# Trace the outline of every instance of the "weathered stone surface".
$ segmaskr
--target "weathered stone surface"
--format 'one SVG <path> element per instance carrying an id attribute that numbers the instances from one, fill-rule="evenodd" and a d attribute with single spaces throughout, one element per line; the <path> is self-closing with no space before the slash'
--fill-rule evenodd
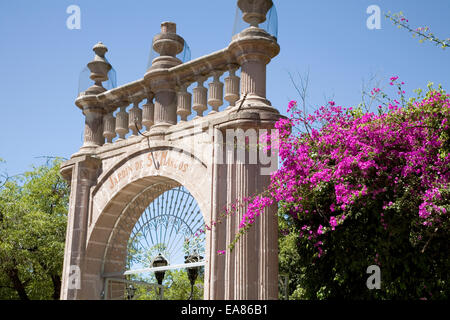
<path id="1" fill-rule="evenodd" d="M 181 49 L 182 38 L 176 35 L 176 24 L 168 22 L 162 24 L 161 34 L 155 37 L 155 48 L 160 54 L 142 79 L 105 92 L 89 92 L 77 98 L 76 105 L 82 109 L 86 119 L 84 145 L 61 168 L 61 173 L 71 186 L 61 299 L 101 299 L 105 291 L 105 274 L 124 271 L 128 238 L 139 216 L 136 209 L 133 214 L 127 209 L 141 193 L 154 192 L 146 198 L 153 199 L 165 191 L 180 185 L 185 187 L 197 202 L 206 224 L 221 219 L 225 207 L 236 200 L 260 193 L 270 182 L 270 176 L 261 172 L 269 166 L 261 161 L 261 156 L 254 158 L 251 139 L 235 143 L 235 138 L 254 132 L 258 138 L 264 129 L 271 129 L 281 116 L 266 98 L 266 64 L 280 51 L 276 39 L 255 25 L 262 21 L 272 1 L 257 1 L 265 8 L 248 7 L 249 1 L 239 1 L 240 6 L 245 7 L 247 18 L 253 25 L 234 37 L 227 48 L 183 64 L 175 56 Z M 239 209 L 237 213 L 225 219 L 206 234 L 205 273 L 204 299 L 278 299 L 277 223 L 275 205 L 265 211 L 256 224 L 238 243 L 234 251 L 220 257 L 216 250 L 224 250 L 233 241 L 246 207 Z M 123 283 L 113 283 L 108 290 L 108 298 L 119 298 L 123 293 Z M 71 284 L 74 266 L 80 270 L 81 286 L 75 289 Z M 192 95 L 185 90 L 193 82 L 200 83 Z M 186 122 L 191 111 L 191 105 L 199 116 Z M 240 144 L 244 147 L 244 161 L 236 147 Z M 207 87 L 202 84 L 211 75 L 215 78 Z M 224 110 L 219 111 L 224 99 L 231 104 Z M 229 74 L 222 84 L 219 78 L 227 70 Z M 230 142 L 224 140 L 230 130 L 234 133 Z M 214 110 L 203 117 L 209 103 Z M 139 134 L 143 124 L 147 128 L 145 136 Z M 140 109 L 139 104 L 144 98 L 148 101 Z M 135 105 L 127 113 L 126 108 L 131 102 Z M 241 67 L 241 79 L 234 74 Z M 246 134 L 235 134 L 239 129 Z M 131 128 L 132 137 L 126 136 Z M 182 121 L 177 122 L 177 112 Z M 99 76 L 98 81 L 106 79 Z"/>

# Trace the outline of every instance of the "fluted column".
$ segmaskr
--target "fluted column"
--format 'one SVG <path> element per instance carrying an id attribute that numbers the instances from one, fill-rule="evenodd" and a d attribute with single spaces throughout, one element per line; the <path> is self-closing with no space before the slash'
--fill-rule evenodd
<path id="1" fill-rule="evenodd" d="M 205 299 L 212 300 L 220 300 L 225 299 L 228 284 L 226 281 L 226 274 L 227 270 L 225 262 L 228 256 L 219 255 L 216 250 L 225 250 L 227 245 L 227 229 L 228 221 L 223 219 L 222 215 L 227 204 L 227 195 L 230 191 L 227 187 L 227 166 L 223 162 L 223 151 L 225 147 L 223 140 L 223 136 L 220 129 L 213 129 L 214 140 L 213 145 L 213 159 L 211 168 L 212 178 L 212 188 L 211 219 L 216 223 L 211 232 L 207 232 L 207 244 L 206 248 L 209 253 L 209 264 L 205 269 Z M 211 222 L 204 221 L 209 224 Z"/>
<path id="2" fill-rule="evenodd" d="M 86 106 L 83 111 L 85 116 L 84 139 L 83 145 L 80 150 L 82 152 L 89 152 L 98 147 L 104 145 L 103 128 L 103 109 L 98 107 L 91 108 Z"/>
<path id="3" fill-rule="evenodd" d="M 266 99 L 266 61 L 261 57 L 251 57 L 254 59 L 252 60 L 245 59 L 247 60 L 242 64 L 241 73 L 241 89 L 240 91 L 242 97 L 246 93 L 249 99 L 255 100 L 269 104 L 270 104 Z"/>
<path id="4" fill-rule="evenodd" d="M 144 79 L 155 95 L 154 110 L 154 124 L 149 133 L 156 139 L 160 139 L 164 136 L 166 129 L 177 123 L 177 96 L 175 88 L 176 82 L 174 78 L 169 74 L 168 70 L 182 63 L 176 56 L 178 54 L 182 52 L 184 45 L 184 39 L 176 34 L 176 24 L 172 22 L 163 22 L 161 25 L 161 32 L 153 38 L 153 50 L 161 55 L 153 59 L 152 64 L 145 75 Z"/>
<path id="5" fill-rule="evenodd" d="M 227 209 L 228 210 L 232 211 L 231 204 L 235 201 L 236 185 L 234 182 L 236 179 L 236 169 L 234 148 L 224 148 L 226 153 L 226 163 L 225 165 L 227 169 L 226 179 L 228 188 L 226 197 Z M 235 250 L 226 254 L 225 269 L 225 291 L 224 300 L 231 300 L 235 299 L 235 274 L 236 252 Z M 236 230 L 236 214 L 230 214 L 226 221 L 226 244 L 228 247 L 234 239 Z"/>
<path id="6" fill-rule="evenodd" d="M 91 186 L 95 184 L 101 165 L 101 160 L 94 158 L 89 155 L 85 155 L 72 160 L 70 160 L 64 163 L 61 170 L 66 172 L 65 177 L 71 186 L 68 214 L 67 229 L 67 239 L 65 243 L 64 259 L 61 286 L 61 294 L 60 298 L 63 300 L 72 299 L 83 299 L 84 275 L 86 243 L 88 228 L 89 204 Z M 78 288 L 70 283 L 73 267 L 77 267 L 80 272 L 81 279 L 75 279 L 82 282 Z"/>
<path id="7" fill-rule="evenodd" d="M 274 300 L 278 299 L 278 277 L 279 273 L 278 260 L 278 230 L 277 205 L 275 204 L 265 209 L 256 222 L 254 227 L 258 230 L 260 237 L 258 241 L 260 262 L 258 269 L 258 276 L 260 285 L 258 287 L 258 299 L 265 300 Z M 260 176 L 257 178 L 258 186 L 268 186 L 270 183 L 270 175 Z"/>
<path id="8" fill-rule="evenodd" d="M 235 103 L 239 105 L 241 101 L 246 94 L 246 97 L 243 107 L 264 110 L 278 113 L 271 105 L 266 96 L 266 66 L 270 61 L 274 57 L 279 53 L 280 49 L 276 39 L 264 30 L 254 26 L 244 30 L 240 33 L 234 36 L 232 41 L 229 46 L 230 50 L 234 53 L 238 63 L 241 65 L 241 92 L 240 100 Z M 247 13 L 244 9 L 244 20 L 247 16 L 247 22 L 257 24 L 256 19 L 260 23 L 265 20 L 265 11 L 272 6 L 272 1 L 260 1 L 261 10 L 252 11 L 254 8 L 251 1 L 247 0 L 239 2 L 241 9 L 246 7 Z"/>
<path id="9" fill-rule="evenodd" d="M 177 99 L 175 89 L 164 89 L 162 90 L 158 90 L 155 95 L 155 108 L 154 119 L 155 123 L 152 129 L 164 129 L 172 125 L 176 124 L 177 117 L 176 112 L 176 103 Z"/>
<path id="10" fill-rule="evenodd" d="M 213 293 L 207 296 L 211 299 L 242 300 L 277 299 L 278 295 L 278 228 L 276 212 L 277 208 L 275 203 L 257 218 L 253 226 L 244 233 L 236 243 L 232 252 L 227 251 L 224 263 L 224 276 L 213 275 L 214 282 Z M 265 190 L 270 183 L 270 175 L 262 175 L 262 168 L 268 165 L 251 162 L 251 152 L 256 152 L 253 139 L 245 139 L 246 135 L 240 135 L 231 131 L 240 129 L 247 130 L 255 129 L 255 135 L 260 136 L 258 123 L 244 123 L 237 121 L 221 128 L 222 132 L 227 132 L 223 150 L 226 152 L 226 163 L 218 165 L 217 175 L 214 179 L 219 196 L 214 201 L 219 204 L 226 203 L 230 209 L 231 204 L 236 204 L 236 208 L 216 230 L 213 229 L 213 243 L 220 244 L 221 232 L 225 232 L 225 245 L 218 245 L 219 250 L 231 245 L 239 231 L 242 219 L 248 208 L 247 203 L 242 199 L 255 196 Z M 214 272 L 221 272 L 221 264 L 217 256 L 214 260 Z M 243 148 L 245 157 L 238 157 Z M 226 175 L 220 170 L 225 168 Z M 216 134 L 219 142 L 221 138 Z M 213 208 L 219 206 L 213 204 Z"/>
<path id="11" fill-rule="evenodd" d="M 237 243 L 235 249 L 234 293 L 234 299 L 241 300 L 258 299 L 258 273 L 253 271 L 261 262 L 257 242 L 257 237 L 261 236 L 257 229 L 251 228 L 243 235 Z M 256 166 L 244 163 L 240 163 L 239 159 L 235 165 L 235 183 L 236 187 L 235 196 L 240 202 L 244 198 L 253 195 L 256 189 L 255 180 L 258 174 Z M 239 209 L 236 215 L 235 222 L 235 235 L 240 229 L 239 225 L 245 212 L 246 213 L 247 205 Z"/>

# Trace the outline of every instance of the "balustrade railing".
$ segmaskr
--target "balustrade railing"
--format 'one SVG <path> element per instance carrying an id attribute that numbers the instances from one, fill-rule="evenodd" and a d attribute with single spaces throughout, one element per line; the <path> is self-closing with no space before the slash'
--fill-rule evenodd
<path id="1" fill-rule="evenodd" d="M 192 77 L 195 79 L 194 86 L 190 93 L 188 89 L 191 85 L 190 80 L 176 86 L 176 112 L 179 117 L 178 123 L 188 122 L 188 117 L 192 116 L 192 120 L 206 116 L 205 113 L 209 110 L 207 115 L 218 113 L 221 106 L 228 104 L 222 111 L 229 110 L 233 107 L 240 96 L 240 78 L 235 74 L 238 69 L 237 65 L 231 65 L 227 71 L 219 70 L 213 71 L 207 76 L 202 76 Z M 145 132 L 149 132 L 154 124 L 154 95 L 150 94 L 144 99 L 135 101 L 131 103 L 123 102 L 121 106 L 114 109 L 116 103 L 112 102 L 103 116 L 103 135 L 105 139 L 105 144 L 110 144 L 117 141 L 125 140 L 127 136 L 130 138 L 136 136 L 144 128 Z M 220 79 L 223 74 L 224 78 L 223 81 Z M 229 75 L 225 77 L 225 71 Z M 108 91 L 103 94 L 108 95 Z"/>
<path id="2" fill-rule="evenodd" d="M 90 151 L 97 146 L 114 143 L 137 136 L 142 129 L 150 136 L 161 136 L 172 126 L 223 112 L 233 112 L 239 100 L 246 96 L 246 106 L 273 109 L 265 96 L 266 76 L 266 65 L 280 50 L 275 38 L 262 29 L 258 28 L 258 22 L 264 21 L 261 13 L 257 20 L 253 14 L 250 27 L 235 35 L 227 48 L 188 62 L 183 63 L 176 56 L 182 49 L 184 40 L 176 34 L 176 24 L 164 21 L 161 26 L 161 33 L 154 37 L 153 49 L 161 55 L 154 59 L 144 78 L 107 91 L 100 82 L 107 80 L 111 66 L 104 56 L 108 50 L 103 44 L 94 46 L 95 58 L 88 66 L 91 71 L 91 79 L 95 81 L 95 85 L 79 95 L 76 105 L 82 109 L 86 117 L 85 136 L 90 138 L 85 140 L 82 150 Z M 272 6 L 272 0 L 259 0 L 267 5 Z M 237 75 L 240 71 L 242 78 Z"/>

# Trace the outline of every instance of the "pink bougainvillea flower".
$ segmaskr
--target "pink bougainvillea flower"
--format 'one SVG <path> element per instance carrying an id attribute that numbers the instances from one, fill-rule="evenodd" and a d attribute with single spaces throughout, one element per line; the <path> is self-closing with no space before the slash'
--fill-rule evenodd
<path id="1" fill-rule="evenodd" d="M 319 235 L 323 234 L 323 227 L 324 226 L 320 225 L 317 231 L 317 235 L 318 233 Z"/>
<path id="2" fill-rule="evenodd" d="M 331 217 L 330 218 L 330 222 L 329 222 L 332 227 L 332 230 L 335 230 L 335 228 L 337 225 L 337 221 L 335 217 L 333 216 Z"/>
<path id="3" fill-rule="evenodd" d="M 294 108 L 296 107 L 297 103 L 297 102 L 293 100 L 291 101 L 290 101 L 288 105 L 287 112 L 289 112 Z"/>
<path id="4" fill-rule="evenodd" d="M 271 180 L 267 193 L 256 196 L 250 200 L 240 222 L 240 228 L 247 228 L 273 204 L 278 202 L 280 211 L 296 220 L 301 228 L 298 234 L 303 241 L 313 244 L 325 239 L 332 232 L 340 232 L 354 217 L 352 208 L 364 208 L 368 203 L 377 205 L 373 210 L 381 227 L 389 232 L 388 218 L 403 206 L 397 200 L 411 181 L 421 181 L 408 191 L 417 201 L 413 209 L 417 212 L 414 224 L 425 230 L 447 224 L 449 218 L 447 205 L 442 204 L 447 194 L 442 193 L 450 187 L 450 154 L 439 152 L 450 129 L 450 95 L 431 90 L 426 96 L 403 108 L 397 99 L 387 100 L 385 112 L 380 105 L 378 112 L 354 113 L 329 101 L 327 105 L 319 107 L 314 113 L 307 115 L 294 110 L 295 101 L 290 101 L 288 108 L 293 112 L 289 118 L 281 118 L 274 126 L 278 131 L 278 151 L 282 166 L 271 175 Z M 312 202 L 309 195 L 320 190 L 328 190 L 325 204 Z M 304 125 L 309 129 L 297 135 L 291 128 Z M 426 111 L 439 106 L 441 113 Z M 390 78 L 392 86 L 398 79 L 397 75 Z M 433 131 L 425 124 L 433 120 Z M 380 88 L 373 88 L 373 93 L 381 92 Z M 327 254 L 325 249 L 320 255 Z"/>

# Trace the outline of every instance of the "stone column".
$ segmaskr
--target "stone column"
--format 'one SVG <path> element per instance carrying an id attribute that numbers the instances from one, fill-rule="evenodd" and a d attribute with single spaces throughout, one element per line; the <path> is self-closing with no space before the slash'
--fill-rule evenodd
<path id="1" fill-rule="evenodd" d="M 259 24 L 265 21 L 267 12 L 273 5 L 272 0 L 238 0 L 238 6 L 243 14 L 243 20 L 249 23 L 249 27 L 233 37 L 232 41 L 229 46 L 241 68 L 241 83 L 240 98 L 236 105 L 242 104 L 244 110 L 256 111 L 257 118 L 271 118 L 275 121 L 267 126 L 272 127 L 279 114 L 277 110 L 272 107 L 266 96 L 266 65 L 279 53 L 280 49 L 276 39 L 264 30 L 259 28 Z M 277 207 L 273 205 L 257 218 L 255 223 L 240 240 L 235 250 L 234 299 L 278 299 L 278 232 L 276 211 Z M 270 183 L 270 176 L 261 175 L 262 164 L 237 163 L 235 172 L 236 188 L 236 197 L 253 196 L 263 191 Z M 239 229 L 239 224 L 246 207 L 236 217 L 236 233 Z M 257 129 L 264 127 L 259 124 L 249 124 L 248 126 Z M 237 121 L 236 127 L 247 127 L 244 123 Z M 250 264 L 253 268 L 249 269 Z"/>
<path id="2" fill-rule="evenodd" d="M 243 13 L 243 19 L 250 24 L 249 28 L 234 36 L 229 46 L 241 67 L 241 95 L 240 100 L 235 103 L 239 106 L 243 98 L 246 94 L 244 108 L 248 108 L 268 110 L 273 109 L 270 103 L 266 98 L 266 66 L 270 61 L 274 57 L 279 53 L 280 49 L 276 39 L 264 30 L 257 26 L 266 20 L 266 14 L 273 4 L 271 0 L 239 0 L 238 5 Z"/>
<path id="3" fill-rule="evenodd" d="M 236 171 L 235 154 L 234 149 L 226 148 L 226 161 L 225 165 L 227 174 L 226 173 L 227 185 L 228 190 L 226 199 L 227 203 L 227 210 L 232 210 L 231 205 L 235 198 L 234 196 L 236 192 L 236 184 L 232 182 L 236 181 Z M 225 280 L 225 295 L 224 299 L 229 300 L 234 299 L 235 275 L 236 252 L 234 251 L 230 252 L 226 255 Z M 228 216 L 226 220 L 226 245 L 228 245 L 234 240 L 234 236 L 236 231 L 236 217 L 233 213 L 232 215 Z"/>
<path id="4" fill-rule="evenodd" d="M 260 235 L 264 235 L 259 239 L 259 250 L 260 263 L 258 267 L 258 299 L 265 300 L 274 300 L 278 299 L 278 276 L 279 272 L 278 263 L 278 230 L 277 205 L 273 204 L 270 208 L 265 209 L 257 221 L 254 227 Z M 263 176 L 259 175 L 257 179 L 257 185 L 266 186 L 270 184 L 270 175 Z"/>
<path id="5" fill-rule="evenodd" d="M 90 107 L 88 106 L 83 109 L 83 113 L 85 116 L 84 141 L 80 151 L 80 153 L 89 153 L 94 151 L 98 147 L 103 145 L 105 140 L 103 133 L 103 116 L 104 110 L 99 107 Z"/>
<path id="6" fill-rule="evenodd" d="M 83 282 L 85 265 L 84 264 L 88 223 L 88 219 L 90 195 L 90 187 L 96 183 L 96 179 L 101 165 L 101 160 L 88 156 L 81 156 L 68 161 L 63 164 L 61 168 L 61 173 L 66 179 L 70 181 L 71 188 L 66 236 L 65 251 L 63 269 L 61 291 L 61 300 L 83 299 Z"/>
<path id="7" fill-rule="evenodd" d="M 235 248 L 234 293 L 234 299 L 243 300 L 258 299 L 259 283 L 258 278 L 259 274 L 254 270 L 261 265 L 261 257 L 258 244 L 258 240 L 268 236 L 261 233 L 256 229 L 252 227 L 239 240 Z M 257 186 L 256 181 L 259 174 L 257 165 L 239 161 L 238 158 L 235 168 L 235 199 L 241 200 L 246 197 L 254 195 L 257 191 Z M 236 214 L 235 221 L 234 234 L 238 233 L 240 229 L 239 225 L 243 217 L 247 210 L 247 204 L 242 208 L 240 208 Z M 246 152 L 246 159 L 248 159 L 248 152 Z"/>
<path id="8" fill-rule="evenodd" d="M 214 128 L 213 133 L 213 149 L 211 165 L 212 187 L 211 221 L 205 221 L 210 227 L 214 221 L 216 223 L 211 230 L 207 232 L 207 240 L 209 241 L 207 245 L 208 260 L 208 264 L 205 269 L 205 287 L 204 298 L 207 300 L 219 300 L 226 299 L 227 284 L 225 279 L 227 270 L 225 262 L 226 256 L 218 255 L 218 250 L 226 250 L 226 244 L 227 220 L 222 218 L 221 216 L 227 203 L 226 195 L 228 191 L 225 184 L 222 182 L 226 181 L 227 173 L 226 164 L 223 163 L 223 153 L 224 147 L 222 134 L 220 130 Z M 222 220 L 219 224 L 219 220 Z"/>
<path id="9" fill-rule="evenodd" d="M 269 105 L 271 104 L 266 98 L 266 64 L 268 63 L 264 56 L 259 55 L 255 55 L 251 56 L 241 56 L 242 69 L 241 70 L 241 88 L 240 93 L 242 97 L 246 93 L 248 101 L 253 101 L 263 103 Z"/>
<path id="10" fill-rule="evenodd" d="M 163 22 L 161 25 L 161 33 L 157 35 L 153 38 L 153 50 L 161 55 L 152 60 L 152 65 L 147 71 L 144 77 L 155 96 L 154 111 L 154 124 L 150 131 L 150 135 L 161 138 L 168 127 L 177 123 L 177 104 L 176 83 L 174 78 L 173 80 L 167 70 L 173 67 L 183 63 L 175 56 L 184 50 L 184 39 L 176 34 L 176 24 L 172 22 Z"/>
<path id="11" fill-rule="evenodd" d="M 274 39 L 262 29 L 251 27 L 238 34 L 235 40 L 233 40 L 230 46 L 235 54 L 238 62 L 241 66 L 240 93 L 240 100 L 235 103 L 239 106 L 245 94 L 246 98 L 244 103 L 244 107 L 268 107 L 272 110 L 271 103 L 266 98 L 266 66 L 270 61 L 272 57 L 278 54 L 279 49 L 278 45 Z"/>
<path id="12" fill-rule="evenodd" d="M 105 57 L 105 55 L 108 50 L 106 46 L 102 42 L 98 42 L 93 48 L 95 55 L 94 59 L 87 64 L 90 74 L 89 78 L 95 83 L 85 91 L 81 92 L 76 102 L 82 109 L 85 119 L 84 142 L 78 154 L 90 154 L 95 152 L 95 148 L 104 144 L 105 140 L 103 133 L 103 115 L 106 113 L 102 106 L 98 101 L 96 96 L 106 91 L 102 84 L 102 82 L 109 80 L 108 73 L 112 68 L 112 67 Z"/>
<path id="13" fill-rule="evenodd" d="M 176 108 L 176 104 L 177 98 L 175 89 L 169 88 L 162 88 L 155 91 L 155 100 L 154 125 L 151 130 L 155 131 L 158 130 L 163 130 L 172 125 L 176 124 L 177 120 Z"/>
<path id="14" fill-rule="evenodd" d="M 256 222 L 237 242 L 232 252 L 227 251 L 225 257 L 217 256 L 216 250 L 224 250 L 232 243 L 240 229 L 240 223 L 247 210 L 247 205 L 234 211 L 212 231 L 212 256 L 210 292 L 207 298 L 233 300 L 278 299 L 278 236 L 276 210 L 276 205 L 267 209 L 262 215 L 257 218 Z M 254 132 L 259 136 L 258 130 L 259 124 L 240 120 L 236 120 L 231 123 L 225 124 L 221 127 L 222 135 L 226 137 L 223 148 L 226 159 L 226 163 L 217 165 L 213 179 L 215 194 L 213 208 L 213 216 L 219 216 L 223 211 L 224 203 L 230 210 L 232 204 L 243 204 L 243 198 L 255 196 L 266 189 L 270 183 L 270 176 L 261 175 L 263 164 L 251 162 L 250 152 L 255 152 L 255 147 L 250 145 L 252 139 L 240 141 L 246 137 L 238 135 L 237 147 L 245 149 L 245 159 L 240 159 L 234 143 L 226 133 L 227 129 L 235 130 L 240 128 L 249 133 Z"/>

